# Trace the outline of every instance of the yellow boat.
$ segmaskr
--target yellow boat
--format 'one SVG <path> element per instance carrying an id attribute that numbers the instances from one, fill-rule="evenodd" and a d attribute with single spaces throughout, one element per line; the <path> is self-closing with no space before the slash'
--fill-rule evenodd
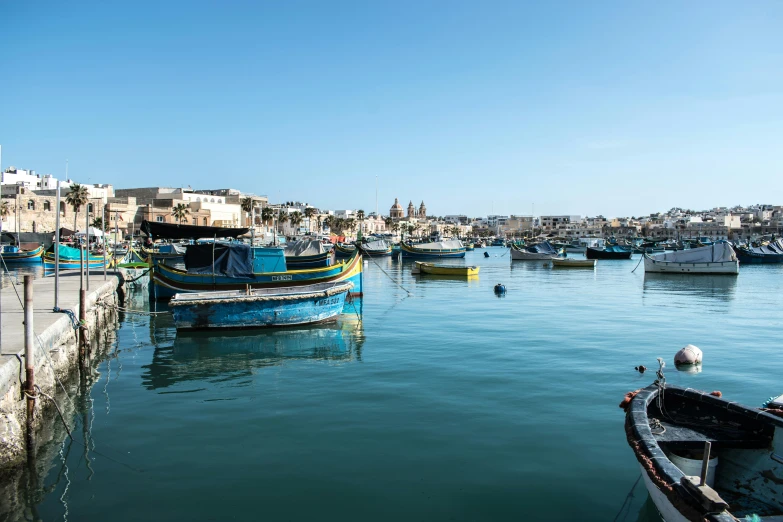
<path id="1" fill-rule="evenodd" d="M 596 264 L 596 260 L 592 259 L 583 259 L 561 258 L 553 258 L 552 261 L 554 267 L 569 268 L 594 268 Z"/>
<path id="2" fill-rule="evenodd" d="M 440 265 L 416 261 L 414 268 L 414 273 L 421 273 L 433 275 L 444 275 L 469 277 L 478 275 L 480 267 L 476 266 L 462 266 Z"/>

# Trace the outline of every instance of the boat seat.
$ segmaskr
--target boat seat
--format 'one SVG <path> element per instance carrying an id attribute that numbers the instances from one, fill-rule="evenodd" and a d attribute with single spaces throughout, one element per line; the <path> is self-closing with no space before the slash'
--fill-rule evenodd
<path id="1" fill-rule="evenodd" d="M 750 432 L 741 430 L 731 431 L 726 429 L 703 427 L 685 427 L 662 420 L 661 424 L 666 430 L 662 433 L 657 433 L 661 430 L 652 428 L 657 443 L 669 446 L 684 448 L 702 449 L 705 441 L 710 441 L 715 447 L 756 449 L 769 447 L 771 439 L 756 435 Z"/>

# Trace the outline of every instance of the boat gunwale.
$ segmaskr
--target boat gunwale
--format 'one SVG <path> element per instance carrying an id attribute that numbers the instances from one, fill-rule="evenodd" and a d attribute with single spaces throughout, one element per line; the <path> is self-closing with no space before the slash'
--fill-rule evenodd
<path id="1" fill-rule="evenodd" d="M 211 304 L 220 304 L 228 301 L 233 302 L 262 302 L 289 301 L 332 296 L 349 292 L 355 286 L 350 280 L 333 283 L 319 283 L 302 287 L 302 291 L 294 292 L 281 292 L 264 295 L 243 294 L 241 290 L 237 291 L 222 291 L 195 293 L 186 292 L 181 294 L 176 294 L 171 300 L 168 306 L 185 306 Z M 312 288 L 331 285 L 322 291 Z M 277 290 L 273 288 L 268 289 L 255 289 L 258 290 Z M 309 290 L 303 290 L 309 286 Z"/>

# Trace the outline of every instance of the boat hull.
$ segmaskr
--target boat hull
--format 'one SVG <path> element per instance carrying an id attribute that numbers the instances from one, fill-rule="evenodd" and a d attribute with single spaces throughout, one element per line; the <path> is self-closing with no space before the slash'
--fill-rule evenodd
<path id="1" fill-rule="evenodd" d="M 687 518 L 680 513 L 666 496 L 652 481 L 644 467 L 640 465 L 642 477 L 651 499 L 653 502 L 661 517 L 666 522 L 690 522 Z"/>
<path id="2" fill-rule="evenodd" d="M 700 274 L 708 274 L 739 275 L 739 261 L 710 262 L 696 263 L 686 263 L 659 261 L 651 259 L 648 254 L 644 256 L 644 269 L 646 273 L 677 273 Z"/>
<path id="3" fill-rule="evenodd" d="M 435 265 L 428 263 L 416 262 L 416 265 L 421 273 L 433 275 L 441 275 L 467 277 L 476 276 L 479 274 L 480 267 L 474 266 L 467 267 Z"/>
<path id="4" fill-rule="evenodd" d="M 347 248 L 337 244 L 335 244 L 334 249 L 335 254 L 337 258 L 349 258 L 356 253 L 356 247 L 351 248 Z"/>
<path id="5" fill-rule="evenodd" d="M 324 282 L 332 282 L 351 281 L 354 285 L 351 296 L 362 296 L 362 256 L 356 253 L 354 257 L 345 262 L 325 268 L 254 274 L 253 278 L 232 278 L 219 274 L 213 276 L 209 274 L 193 274 L 166 266 L 155 265 L 152 274 L 152 285 L 150 285 L 150 295 L 152 299 L 163 300 L 172 298 L 176 293 L 217 291 L 222 290 L 245 290 L 248 286 L 252 289 L 275 288 L 286 288 Z"/>
<path id="6" fill-rule="evenodd" d="M 307 256 L 286 256 L 285 259 L 288 269 L 295 270 L 324 267 L 330 266 L 332 259 L 332 252 L 324 252 L 324 253 Z"/>
<path id="7" fill-rule="evenodd" d="M 549 261 L 558 257 L 555 254 L 543 253 L 537 253 L 527 252 L 518 250 L 511 248 L 511 260 L 534 261 Z"/>
<path id="8" fill-rule="evenodd" d="M 735 252 L 738 259 L 741 264 L 778 264 L 783 263 L 783 254 L 765 254 L 748 252 L 740 248 L 734 248 Z"/>
<path id="9" fill-rule="evenodd" d="M 256 296 L 252 295 L 221 295 L 217 293 L 196 294 L 198 297 L 181 301 L 177 295 L 170 304 L 176 328 L 186 330 L 220 328 L 232 329 L 295 326 L 323 322 L 341 315 L 351 284 L 343 284 L 331 290 L 295 293 L 286 293 Z"/>
<path id="10" fill-rule="evenodd" d="M 143 266 L 140 263 L 135 265 L 127 266 L 118 266 L 117 269 L 123 277 L 124 284 L 132 288 L 145 288 L 149 285 L 150 279 L 149 275 L 151 271 L 149 265 Z"/>
<path id="11" fill-rule="evenodd" d="M 45 270 L 54 270 L 55 266 L 59 264 L 59 269 L 82 269 L 82 261 L 78 259 L 66 259 L 60 258 L 58 263 L 56 263 L 53 255 L 48 254 L 43 257 L 43 262 Z M 90 256 L 88 266 L 91 269 L 102 268 L 105 266 L 109 266 L 112 260 L 112 257 L 107 257 L 105 263 L 102 257 L 99 258 L 94 256 Z"/>
<path id="12" fill-rule="evenodd" d="M 4 252 L 0 252 L 0 258 L 7 264 L 40 264 L 44 250 L 42 245 L 31 251 Z"/>
<path id="13" fill-rule="evenodd" d="M 597 265 L 595 260 L 567 259 L 569 258 L 561 259 L 555 258 L 557 259 L 552 259 L 553 266 L 557 268 L 593 268 Z"/>

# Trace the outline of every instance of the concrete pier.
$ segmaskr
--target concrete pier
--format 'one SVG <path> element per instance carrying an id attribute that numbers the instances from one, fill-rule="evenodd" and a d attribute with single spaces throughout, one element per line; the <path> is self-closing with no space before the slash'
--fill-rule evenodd
<path id="1" fill-rule="evenodd" d="M 18 285 L 6 286 L 0 290 L 0 384 L 0 471 L 21 465 L 26 461 L 25 436 L 26 407 L 21 385 L 25 378 L 24 364 L 17 357 L 24 358 L 23 308 L 16 291 L 23 300 L 23 287 L 21 277 Z M 78 332 L 69 313 L 54 312 L 54 277 L 47 277 L 33 281 L 35 361 L 35 382 L 43 392 L 54 397 L 63 396 L 54 375 L 63 382 L 68 381 L 79 367 Z M 105 282 L 102 273 L 90 271 L 91 289 L 87 294 L 87 306 L 86 323 L 90 340 L 94 339 L 102 327 L 116 324 L 118 314 L 112 306 L 119 304 L 117 293 L 119 279 L 110 274 Z M 60 276 L 59 300 L 61 309 L 69 309 L 78 319 L 79 309 L 79 274 L 71 272 Z M 35 418 L 37 428 L 61 422 L 54 408 L 44 404 L 48 402 L 40 396 L 36 401 Z M 97 306 L 99 300 L 108 306 Z"/>

